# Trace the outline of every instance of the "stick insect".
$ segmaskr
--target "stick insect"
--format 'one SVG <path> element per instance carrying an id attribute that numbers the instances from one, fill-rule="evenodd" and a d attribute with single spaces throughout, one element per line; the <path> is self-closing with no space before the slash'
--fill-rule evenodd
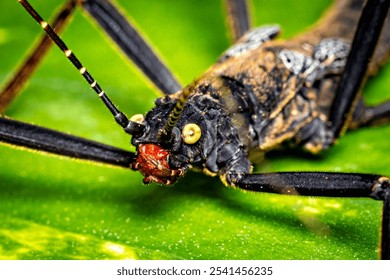
<path id="1" fill-rule="evenodd" d="M 168 176 L 165 174 L 160 178 L 156 178 L 156 174 L 150 174 L 151 171 L 148 169 L 143 169 L 142 167 L 142 163 L 139 163 L 141 167 L 139 167 L 146 176 L 147 180 L 156 181 L 160 183 L 171 183 L 170 180 L 175 180 L 177 176 L 181 175 L 182 170 L 173 173 Z M 227 184 L 231 185 L 234 184 L 240 187 L 245 188 L 245 186 L 252 186 L 258 184 L 258 182 L 253 182 L 250 175 L 248 178 L 249 182 L 245 182 L 246 179 L 223 177 Z M 223 61 L 230 59 L 234 59 L 235 56 L 241 52 L 240 43 L 226 52 L 221 58 L 220 64 L 225 62 Z M 271 185 L 275 186 L 275 184 L 279 184 L 278 182 L 281 177 L 286 176 L 286 180 L 292 180 L 291 182 L 296 184 L 301 185 L 302 182 L 295 181 L 295 175 L 290 173 L 286 173 L 284 174 L 277 174 L 278 177 L 273 177 L 273 175 L 270 177 L 273 182 Z M 341 174 L 332 173 L 334 174 L 326 174 L 324 176 L 330 176 L 338 180 L 341 178 L 343 182 L 346 179 L 354 179 L 354 180 L 358 179 L 352 176 L 361 176 L 358 178 L 363 178 L 363 180 L 370 180 L 373 178 L 368 176 L 347 174 L 346 178 L 339 176 L 345 176 Z M 337 192 L 337 194 L 326 193 L 327 192 L 323 186 L 318 186 L 321 193 L 315 193 L 317 192 L 311 193 L 305 193 L 305 186 L 303 190 L 299 190 L 298 186 L 295 187 L 298 188 L 298 192 L 303 192 L 303 194 L 318 195 L 324 195 L 324 191 L 326 195 L 336 196 L 340 196 L 340 192 Z M 321 184 L 327 184 L 325 178 L 320 177 L 324 175 L 323 173 L 306 173 L 301 176 L 309 175 L 311 177 L 304 178 L 304 182 L 308 183 L 312 181 L 309 179 L 313 176 L 318 176 L 314 178 L 317 180 L 324 180 Z M 173 130 L 172 132 L 160 135 L 158 138 L 161 138 L 162 142 L 166 142 L 166 145 L 169 146 L 169 142 L 171 142 L 171 138 L 175 135 L 179 134 Z M 290 63 L 291 59 L 296 59 L 297 57 L 293 55 L 292 58 L 288 52 L 281 55 L 280 59 L 287 65 L 291 65 Z M 234 85 L 235 81 L 223 78 L 225 79 L 216 81 L 215 82 L 220 86 L 227 86 L 223 84 L 228 82 L 229 87 L 237 87 L 237 85 Z M 274 29 L 276 27 L 271 27 L 265 30 L 265 32 L 269 32 L 266 35 L 271 37 L 278 32 Z M 386 245 L 385 248 L 382 248 L 382 257 L 386 258 Z M 210 163 L 208 166 L 208 173 L 212 172 L 216 173 L 215 170 L 210 170 L 212 168 Z M 128 128 L 134 135 L 137 132 L 133 132 L 137 129 L 133 128 Z M 343 51 L 344 45 L 338 46 L 336 44 L 336 48 L 340 47 L 340 51 Z M 341 185 L 343 193 L 345 190 L 346 185 Z M 195 90 L 191 86 L 188 91 Z M 265 183 L 261 183 L 262 187 L 264 184 L 269 185 L 266 181 Z M 295 69 L 291 67 L 290 71 L 295 71 Z M 133 165 L 134 169 L 138 167 L 137 165 Z M 275 192 L 272 188 L 268 191 Z M 324 42 L 324 46 L 330 42 Z M 168 129 L 164 129 L 166 130 L 161 130 L 164 132 L 168 131 Z M 175 129 L 175 124 L 171 126 Z M 283 186 L 278 186 L 278 188 L 283 188 Z M 274 182 L 275 178 L 277 178 L 277 181 Z M 214 85 L 214 81 L 210 83 Z M 357 190 L 352 190 L 353 193 Z M 142 160 L 140 159 L 137 161 L 139 162 Z M 291 178 L 287 178 L 287 177 L 292 176 Z M 352 195 L 351 193 L 346 196 Z M 170 119 L 174 119 L 174 115 L 173 117 Z M 288 188 L 287 191 L 291 191 Z M 154 149 L 153 145 L 151 148 Z M 331 42 L 332 44 L 336 42 Z M 244 171 L 240 173 L 245 173 Z M 355 194 L 351 196 L 356 196 Z M 173 135 L 169 135 L 170 133 Z M 266 150 L 266 148 L 263 149 Z M 237 93 L 240 94 L 242 93 Z M 189 130 L 192 131 L 194 130 Z M 335 132 L 338 133 L 340 132 Z M 145 147 L 148 148 L 150 147 Z M 172 164 L 174 163 L 169 163 Z M 348 185 L 349 187 L 349 182 Z"/>

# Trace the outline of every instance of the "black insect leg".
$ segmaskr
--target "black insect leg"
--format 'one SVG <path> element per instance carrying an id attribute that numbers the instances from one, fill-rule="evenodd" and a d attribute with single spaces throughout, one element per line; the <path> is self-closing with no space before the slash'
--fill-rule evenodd
<path id="1" fill-rule="evenodd" d="M 281 172 L 277 173 L 247 174 L 233 176 L 235 175 L 228 175 L 228 182 L 232 183 L 233 185 L 249 191 L 275 193 L 293 195 L 316 196 L 339 197 L 369 197 L 373 195 L 373 189 L 378 183 L 383 181 L 382 176 L 356 173 L 342 173 L 320 172 Z"/>
<path id="2" fill-rule="evenodd" d="M 38 66 L 44 56 L 52 45 L 52 40 L 47 36 L 43 36 L 36 46 L 32 50 L 30 54 L 25 61 L 6 84 L 0 93 L 0 113 L 4 112 L 8 106 L 16 96 Z M 70 0 L 60 9 L 54 20 L 52 25 L 56 30 L 59 33 L 65 26 L 75 8 L 75 0 Z"/>
<path id="3" fill-rule="evenodd" d="M 280 173 L 250 174 L 228 174 L 225 178 L 228 184 L 249 191 L 275 193 L 289 195 L 298 195 L 318 197 L 318 196 L 335 197 L 370 197 L 375 199 L 384 201 L 382 224 L 381 259 L 390 259 L 390 180 L 385 177 L 377 175 L 352 173 L 299 172 L 282 172 Z"/>
<path id="4" fill-rule="evenodd" d="M 385 124 L 390 122 L 390 101 L 381 104 L 376 106 L 367 106 L 363 104 L 363 101 L 361 101 L 356 108 L 350 124 L 350 128 L 356 128 L 364 126 L 368 126 L 380 124 Z"/>
<path id="5" fill-rule="evenodd" d="M 47 152 L 53 154 L 102 163 L 128 168 L 135 161 L 135 154 L 124 150 L 81 138 L 45 128 L 5 118 L 0 117 L 0 143 L 3 143 L 39 151 Z"/>
<path id="6" fill-rule="evenodd" d="M 365 6 L 361 15 L 344 72 L 341 79 L 331 110 L 329 118 L 329 135 L 331 143 L 340 136 L 340 135 L 347 127 L 355 103 L 359 95 L 359 90 L 366 76 L 368 65 L 378 41 L 379 36 L 389 8 L 389 0 L 369 0 Z"/>
<path id="7" fill-rule="evenodd" d="M 225 0 L 225 4 L 227 9 L 227 16 L 229 28 L 233 41 L 237 41 L 241 37 L 242 37 L 245 32 L 249 30 L 251 25 L 250 22 L 250 17 L 248 9 L 248 4 L 246 0 Z"/>
<path id="8" fill-rule="evenodd" d="M 86 0 L 80 2 L 85 9 L 98 23 L 125 53 L 164 94 L 169 94 L 174 93 L 181 89 L 181 87 L 179 83 L 167 67 L 156 54 L 145 40 L 135 28 L 128 21 L 110 1 L 104 0 Z"/>

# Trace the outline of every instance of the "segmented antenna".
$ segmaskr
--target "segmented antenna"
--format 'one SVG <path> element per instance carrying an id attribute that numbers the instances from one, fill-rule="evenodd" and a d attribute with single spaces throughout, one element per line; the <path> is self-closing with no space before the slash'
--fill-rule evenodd
<path id="1" fill-rule="evenodd" d="M 59 48 L 63 51 L 65 55 L 72 64 L 78 69 L 80 73 L 88 83 L 91 87 L 98 95 L 105 105 L 108 108 L 118 124 L 123 127 L 124 131 L 132 135 L 136 135 L 142 133 L 144 129 L 144 125 L 131 121 L 113 104 L 109 98 L 101 88 L 97 82 L 89 73 L 73 53 L 59 37 L 48 23 L 42 19 L 42 18 L 34 8 L 25 0 L 18 0 L 21 4 L 32 17 L 40 24 L 43 29 Z"/>
<path id="2" fill-rule="evenodd" d="M 176 124 L 184 108 L 184 107 L 193 91 L 196 85 L 196 83 L 194 83 L 184 88 L 177 101 L 174 108 L 169 116 L 164 128 L 160 134 L 159 133 L 159 138 L 164 142 L 170 142 L 172 138 L 172 131 Z"/>

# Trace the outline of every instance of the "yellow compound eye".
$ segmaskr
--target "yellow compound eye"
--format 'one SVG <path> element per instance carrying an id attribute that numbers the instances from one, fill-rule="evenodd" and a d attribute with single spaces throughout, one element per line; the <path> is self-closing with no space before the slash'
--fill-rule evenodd
<path id="1" fill-rule="evenodd" d="M 182 130 L 182 137 L 183 141 L 187 144 L 193 144 L 197 142 L 200 139 L 201 135 L 201 130 L 199 126 L 193 123 L 191 123 L 186 125 L 185 125 Z"/>
<path id="2" fill-rule="evenodd" d="M 141 114 L 137 114 L 133 115 L 130 119 L 130 121 L 135 122 L 141 124 L 144 122 L 144 116 Z"/>

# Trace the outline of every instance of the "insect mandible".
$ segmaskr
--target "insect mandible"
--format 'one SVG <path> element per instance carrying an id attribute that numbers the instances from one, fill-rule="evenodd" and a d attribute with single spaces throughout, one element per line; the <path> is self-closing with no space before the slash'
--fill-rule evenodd
<path id="1" fill-rule="evenodd" d="M 319 101 L 311 89 L 318 87 L 319 81 L 326 80 L 332 82 L 333 77 L 341 74 L 349 49 L 348 43 L 334 38 L 318 38 L 313 45 L 300 43 L 304 48 L 298 50 L 296 45 L 272 45 L 272 38 L 278 34 L 277 26 L 268 26 L 246 35 L 238 43 L 223 54 L 218 63 L 203 76 L 182 91 L 189 96 L 180 95 L 182 102 L 178 104 L 170 98 L 160 100 L 156 109 L 147 115 L 145 121 L 139 118 L 131 123 L 108 101 L 106 102 L 119 123 L 133 136 L 133 143 L 139 148 L 136 158 L 120 151 L 113 150 L 124 158 L 120 165 L 134 161 L 131 166 L 145 175 L 145 182 L 153 181 L 164 184 L 171 184 L 191 166 L 196 165 L 207 173 L 220 175 L 225 184 L 256 191 L 291 193 L 318 196 L 368 196 L 373 187 L 386 191 L 387 178 L 377 176 L 358 174 L 324 173 L 289 173 L 249 175 L 251 166 L 248 160 L 248 153 L 258 146 L 261 152 L 265 152 L 290 139 L 315 153 L 331 145 L 344 127 L 344 112 L 341 119 L 332 119 L 331 124 L 339 122 L 339 126 L 332 126 L 334 135 L 328 133 L 328 120 L 323 118 L 325 113 L 329 113 L 330 106 L 324 100 L 324 111 L 320 113 L 313 100 Z M 382 257 L 387 258 L 388 236 L 385 232 L 382 248 Z M 22 132 L 24 125 L 4 120 L 4 127 L 18 128 Z M 253 53 L 262 57 L 263 61 L 256 61 L 258 68 L 254 69 L 251 64 Z M 112 160 L 112 155 L 102 155 L 100 161 Z M 248 56 L 247 63 L 241 62 L 242 56 Z M 73 56 L 67 49 L 63 49 L 68 57 Z M 82 74 L 87 73 L 80 64 L 79 69 Z M 263 77 L 255 82 L 254 77 Z M 36 134 L 42 133 L 48 135 L 47 130 Z M 100 96 L 105 97 L 98 88 Z M 92 80 L 92 87 L 97 88 Z M 263 101 L 257 104 L 258 98 Z M 295 118 L 298 113 L 304 113 Z M 261 51 L 261 55 L 255 53 Z"/>

